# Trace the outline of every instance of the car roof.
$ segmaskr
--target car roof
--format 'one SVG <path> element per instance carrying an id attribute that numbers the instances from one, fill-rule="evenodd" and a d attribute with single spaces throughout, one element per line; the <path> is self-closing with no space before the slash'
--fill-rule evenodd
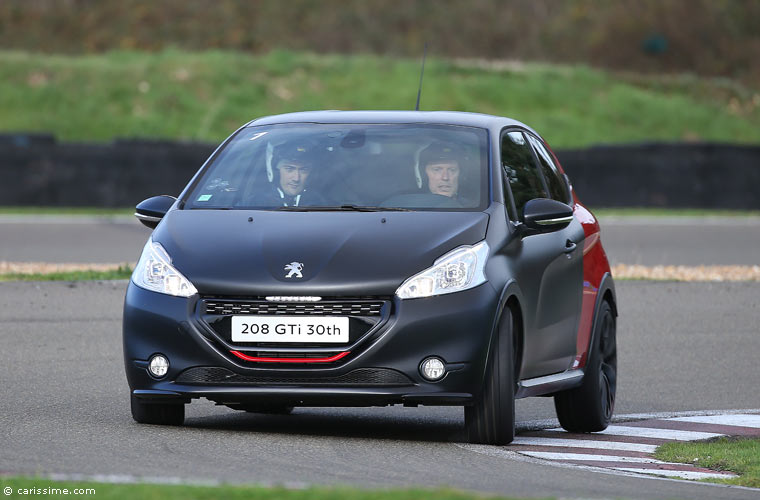
<path id="1" fill-rule="evenodd" d="M 326 111 L 307 111 L 268 116 L 256 119 L 250 122 L 245 126 L 252 126 L 288 123 L 385 123 L 417 123 L 455 125 L 484 128 L 499 132 L 503 127 L 515 126 L 522 127 L 538 135 L 533 129 L 521 122 L 510 118 L 492 115 L 466 112 L 444 111 L 349 111 L 328 110 Z"/>

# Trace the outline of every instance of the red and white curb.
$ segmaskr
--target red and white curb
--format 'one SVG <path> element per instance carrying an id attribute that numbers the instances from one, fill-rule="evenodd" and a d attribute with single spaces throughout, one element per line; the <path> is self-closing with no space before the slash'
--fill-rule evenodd
<path id="1" fill-rule="evenodd" d="M 694 441 L 726 436 L 760 437 L 760 414 L 748 413 L 733 414 L 653 418 L 610 425 L 605 431 L 588 434 L 569 433 L 559 428 L 522 432 L 515 437 L 514 441 L 502 450 L 532 458 L 564 465 L 608 470 L 622 473 L 651 475 L 685 479 L 728 478 L 737 477 L 733 473 L 707 469 L 694 464 L 669 463 L 655 459 L 652 455 L 658 446 L 672 441 Z"/>

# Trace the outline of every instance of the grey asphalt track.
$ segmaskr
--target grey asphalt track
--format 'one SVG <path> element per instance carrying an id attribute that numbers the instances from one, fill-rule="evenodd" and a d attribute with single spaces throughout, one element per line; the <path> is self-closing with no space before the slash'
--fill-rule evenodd
<path id="1" fill-rule="evenodd" d="M 743 265 L 747 266 L 760 265 L 760 217 L 652 217 L 648 218 L 630 217 L 601 218 L 602 240 L 611 264 L 670 265 L 696 266 L 701 265 Z"/>
<path id="2" fill-rule="evenodd" d="M 136 262 L 151 230 L 141 224 L 133 217 L 97 218 L 82 216 L 0 216 L 0 261 L 23 262 L 84 263 L 111 263 Z"/>
<path id="3" fill-rule="evenodd" d="M 121 350 L 121 311 L 125 281 L 65 283 L 0 283 L 0 474 L 51 474 L 124 475 L 271 484 L 348 484 L 371 487 L 446 486 L 525 497 L 554 496 L 565 498 L 758 498 L 758 491 L 636 477 L 616 476 L 492 456 L 461 447 L 465 441 L 462 408 L 297 409 L 291 416 L 253 415 L 194 401 L 190 406 L 185 427 L 142 426 L 131 421 Z M 617 414 L 740 408 L 760 408 L 760 369 L 755 356 L 760 352 L 760 283 L 710 283 L 618 282 L 620 310 L 618 337 L 620 373 Z M 518 430 L 527 428 L 533 420 L 554 418 L 553 405 L 548 397 L 517 401 Z"/>
<path id="4" fill-rule="evenodd" d="M 656 217 L 647 218 L 629 217 L 602 218 L 602 241 L 612 264 L 677 265 L 760 265 L 760 217 L 680 217 L 676 218 Z M 0 216 L 0 261 L 90 262 L 109 263 L 136 262 L 141 250 L 151 231 L 131 217 L 117 217 L 106 219 L 78 217 Z"/>

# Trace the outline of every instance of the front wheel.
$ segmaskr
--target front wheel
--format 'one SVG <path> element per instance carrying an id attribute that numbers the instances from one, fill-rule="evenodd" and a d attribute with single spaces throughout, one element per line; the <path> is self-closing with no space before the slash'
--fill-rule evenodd
<path id="1" fill-rule="evenodd" d="M 554 398 L 556 413 L 562 427 L 569 432 L 596 432 L 604 430 L 610 423 L 614 408 L 616 390 L 617 368 L 616 337 L 616 320 L 610 304 L 606 300 L 601 304 L 599 317 L 593 333 L 593 343 L 590 347 L 588 362 L 586 366 L 583 381 L 580 387 L 556 394 Z"/>
<path id="2" fill-rule="evenodd" d="M 496 338 L 489 353 L 484 384 L 482 391 L 476 398 L 473 405 L 465 407 L 465 423 L 471 443 L 497 445 L 509 444 L 514 438 L 515 407 L 514 402 L 515 383 L 514 378 L 514 347 L 513 343 L 514 333 L 514 323 L 512 311 L 506 307 L 500 320 Z"/>

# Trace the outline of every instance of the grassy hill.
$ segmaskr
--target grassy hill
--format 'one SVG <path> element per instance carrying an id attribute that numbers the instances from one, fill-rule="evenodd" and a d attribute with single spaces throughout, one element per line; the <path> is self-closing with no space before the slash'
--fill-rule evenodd
<path id="1" fill-rule="evenodd" d="M 442 57 L 467 57 L 548 61 L 654 74 L 692 72 L 700 75 L 738 77 L 754 86 L 760 84 L 760 68 L 756 63 L 760 47 L 760 3 L 756 0 L 667 0 L 604 1 L 596 0 L 318 0 L 221 0 L 103 1 L 81 0 L 4 0 L 0 2 L 0 48 L 38 52 L 75 54 L 127 50 L 153 51 L 174 48 L 191 51 L 214 49 L 263 54 L 275 49 L 347 54 L 366 53 L 410 57 L 421 55 L 423 44 L 429 42 L 430 54 Z"/>
<path id="2" fill-rule="evenodd" d="M 375 56 L 318 55 L 300 52 L 274 51 L 259 57 L 231 51 L 188 52 L 168 50 L 156 53 L 120 52 L 79 56 L 33 54 L 15 51 L 0 51 L 0 132 L 49 132 L 66 141 L 106 141 L 116 137 L 170 138 L 217 142 L 250 119 L 267 114 L 314 109 L 413 109 L 419 76 L 419 61 Z M 760 144 L 760 92 L 724 79 L 702 79 L 687 75 L 668 78 L 604 72 L 586 67 L 466 60 L 429 59 L 426 64 L 421 110 L 459 110 L 506 115 L 528 123 L 544 135 L 554 147 L 580 147 L 592 144 L 658 140 L 703 140 Z"/>

